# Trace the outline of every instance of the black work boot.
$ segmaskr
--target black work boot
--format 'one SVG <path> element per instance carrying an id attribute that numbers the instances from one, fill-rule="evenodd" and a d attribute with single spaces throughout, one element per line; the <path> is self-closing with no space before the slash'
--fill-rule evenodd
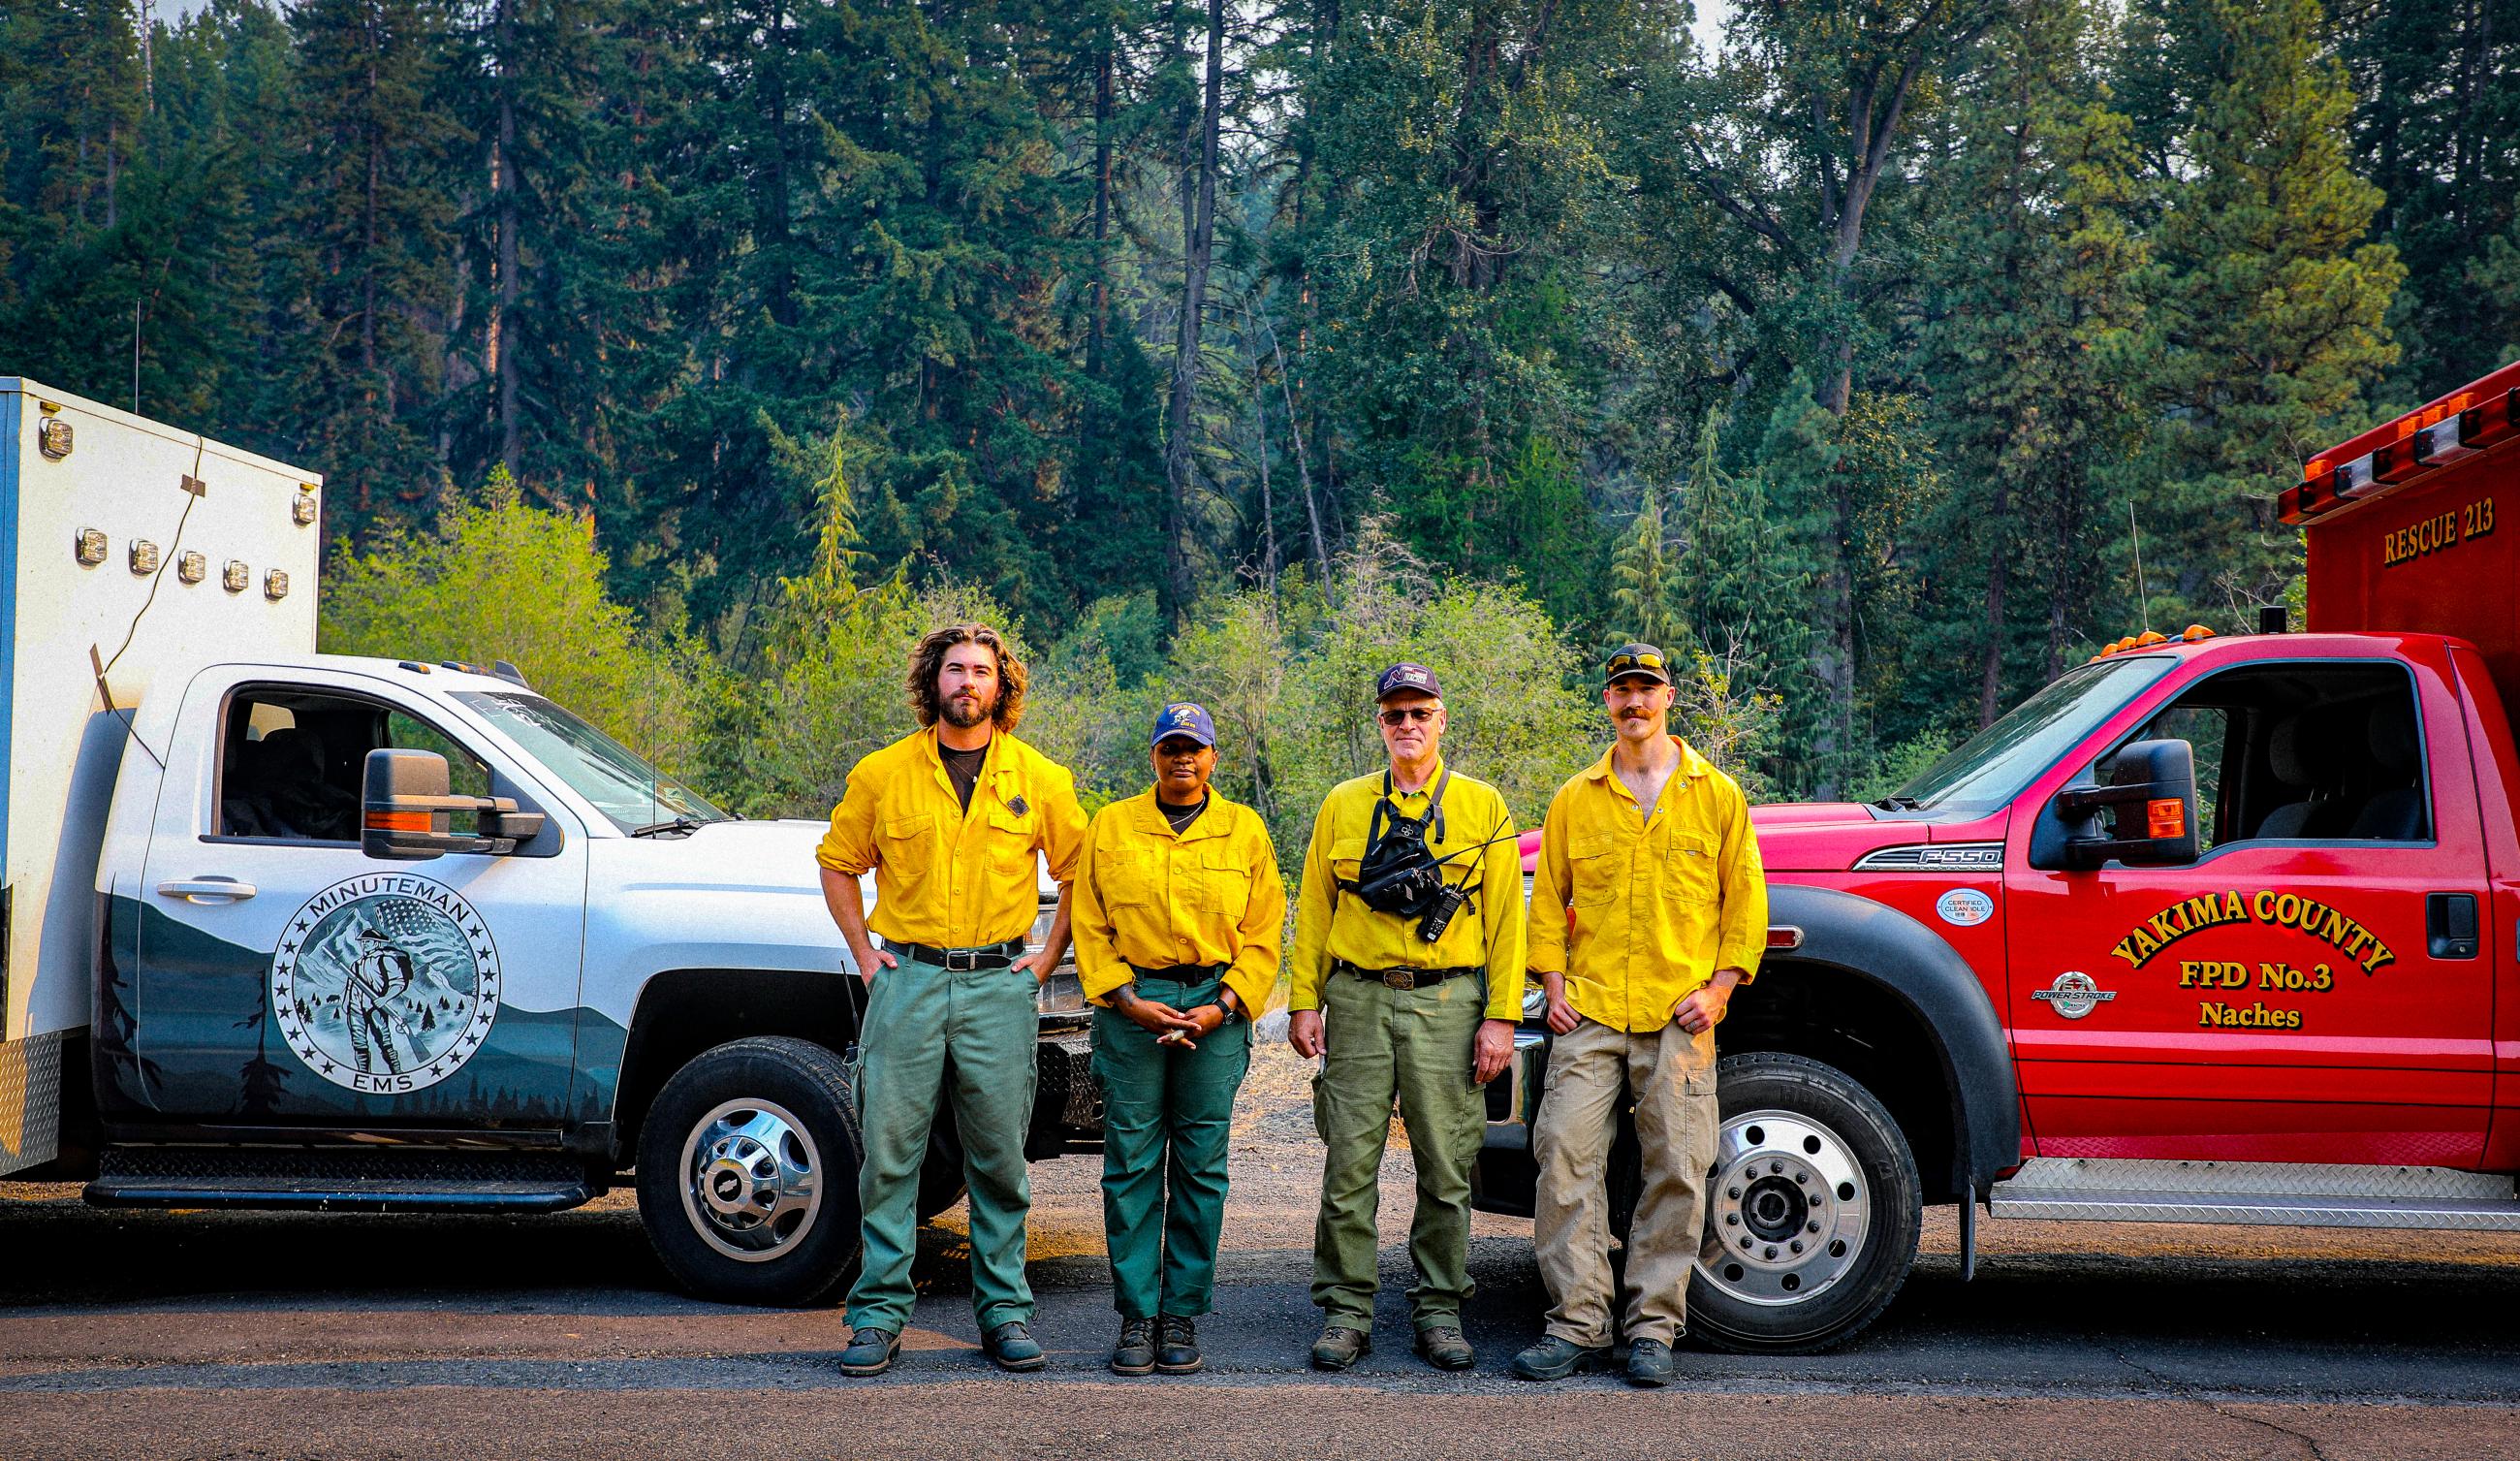
<path id="1" fill-rule="evenodd" d="M 988 1358 L 1001 1369 L 1012 1372 L 1027 1372 L 1042 1369 L 1047 1363 L 1046 1352 L 1030 1334 L 1027 1325 L 1021 1321 L 1008 1321 L 991 1328 L 982 1338 L 982 1347 Z"/>
<path id="2" fill-rule="evenodd" d="M 1146 1318 L 1123 1318 L 1119 1334 L 1110 1355 L 1108 1366 L 1113 1373 L 1128 1376 L 1142 1376 L 1151 1373 L 1156 1368 L 1156 1350 L 1153 1320 Z"/>
<path id="3" fill-rule="evenodd" d="M 850 1343 L 839 1354 L 839 1369 L 844 1376 L 867 1377 L 881 1374 L 890 1368 L 901 1347 L 898 1333 L 878 1328 L 868 1327 L 855 1330 Z"/>
<path id="4" fill-rule="evenodd" d="M 1670 1345 L 1658 1340 L 1644 1339 L 1635 1341 L 1631 1347 L 1626 1375 L 1630 1384 L 1642 1388 L 1661 1388 L 1670 1382 L 1674 1374 L 1674 1359 Z"/>
<path id="5" fill-rule="evenodd" d="M 1611 1347 L 1587 1347 L 1554 1335 L 1545 1335 L 1542 1339 L 1518 1353 L 1511 1363 L 1511 1371 L 1520 1378 L 1535 1381 L 1553 1381 L 1565 1378 L 1581 1369 L 1598 1369 L 1606 1366 L 1612 1354 Z"/>
<path id="6" fill-rule="evenodd" d="M 1469 1370 L 1475 1362 L 1474 1350 L 1458 1327 L 1451 1325 L 1433 1325 L 1418 1331 L 1415 1346 L 1417 1352 L 1435 1368 L 1448 1371 Z"/>
<path id="7" fill-rule="evenodd" d="M 1155 1368 L 1163 1374 L 1187 1374 L 1202 1369 L 1203 1359 L 1197 1345 L 1193 1320 L 1186 1316 L 1165 1315 L 1158 1322 Z"/>
<path id="8" fill-rule="evenodd" d="M 1339 1325 L 1328 1325 L 1311 1348 L 1310 1361 L 1315 1368 L 1327 1371 L 1344 1371 L 1372 1349 L 1371 1337 L 1365 1330 Z"/>

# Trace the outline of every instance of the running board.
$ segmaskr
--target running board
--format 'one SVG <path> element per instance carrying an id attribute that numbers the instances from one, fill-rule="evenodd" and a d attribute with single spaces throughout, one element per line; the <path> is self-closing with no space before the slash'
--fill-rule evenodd
<path id="1" fill-rule="evenodd" d="M 551 1212 L 581 1206 L 601 1190 L 582 1164 L 550 1154 L 489 1155 L 476 1153 L 288 1151 L 160 1147 L 109 1149 L 102 1157 L 99 1176 L 83 1191 L 86 1202 L 101 1207 L 270 1209 L 347 1212 L 457 1211 L 490 1213 Z"/>
<path id="2" fill-rule="evenodd" d="M 1991 1190 L 1987 1208 L 1995 1217 L 2138 1222 L 2520 1231 L 2520 1200 L 2511 1177 L 2428 1167 L 2090 1159 L 2035 1159 Z"/>

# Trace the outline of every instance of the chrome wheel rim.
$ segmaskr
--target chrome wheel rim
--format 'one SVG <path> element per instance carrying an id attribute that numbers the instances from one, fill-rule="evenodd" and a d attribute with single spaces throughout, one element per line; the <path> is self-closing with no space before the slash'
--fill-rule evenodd
<path id="1" fill-rule="evenodd" d="M 1871 1217 L 1869 1183 L 1849 1145 L 1833 1130 L 1801 1115 L 1765 1109 L 1729 1118 L 1721 1129 L 1708 1208 L 1708 1227 L 1696 1267 L 1704 1279 L 1732 1300 L 1778 1307 L 1811 1301 L 1845 1278 L 1862 1258 Z"/>
<path id="2" fill-rule="evenodd" d="M 681 1167 L 683 1207 L 694 1229 L 715 1252 L 742 1262 L 768 1262 L 793 1250 L 812 1230 L 822 1207 L 820 1152 L 804 1123 L 784 1108 L 767 1100 L 742 1099 L 721 1103 L 696 1122 L 684 1145 Z"/>

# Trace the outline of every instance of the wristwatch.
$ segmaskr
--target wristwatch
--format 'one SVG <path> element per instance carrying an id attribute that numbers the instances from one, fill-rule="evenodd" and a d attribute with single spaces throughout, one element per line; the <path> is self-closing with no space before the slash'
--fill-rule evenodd
<path id="1" fill-rule="evenodd" d="M 1220 1028 L 1233 1023 L 1237 1020 L 1247 1018 L 1239 1006 L 1239 999 L 1229 989 L 1220 993 L 1216 1002 L 1223 1016 L 1220 1022 Z"/>

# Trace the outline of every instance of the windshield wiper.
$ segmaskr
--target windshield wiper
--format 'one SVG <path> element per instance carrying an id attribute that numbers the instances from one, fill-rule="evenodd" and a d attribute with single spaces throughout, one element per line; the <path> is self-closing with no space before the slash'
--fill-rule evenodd
<path id="1" fill-rule="evenodd" d="M 703 823 L 687 815 L 678 815 L 672 819 L 647 825 L 631 830 L 627 835 L 633 838 L 640 838 L 669 834 L 687 835 L 700 829 Z"/>
<path id="2" fill-rule="evenodd" d="M 1916 798 L 1893 795 L 1876 799 L 1869 804 L 1888 810 L 1920 809 L 1922 804 Z"/>

